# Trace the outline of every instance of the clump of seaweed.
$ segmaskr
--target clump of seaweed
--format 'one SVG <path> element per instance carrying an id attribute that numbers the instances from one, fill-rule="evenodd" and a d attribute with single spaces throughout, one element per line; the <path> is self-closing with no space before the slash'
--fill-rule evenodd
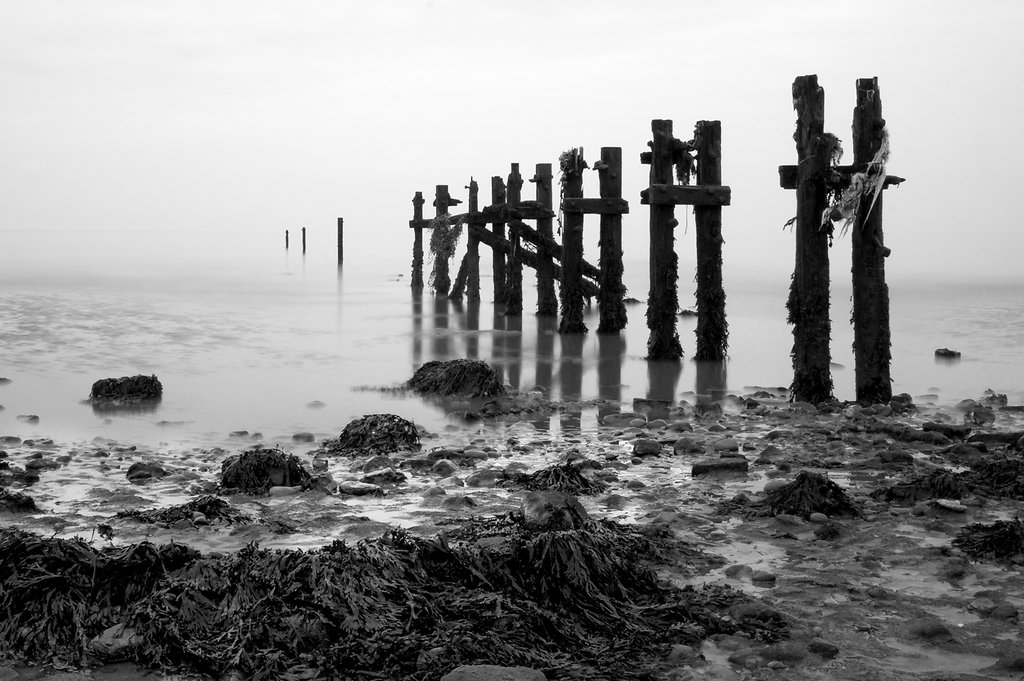
<path id="1" fill-rule="evenodd" d="M 227 458 L 222 464 L 220 488 L 227 493 L 238 493 L 252 495 L 266 494 L 272 486 L 301 486 L 308 489 L 315 486 L 315 479 L 295 455 L 287 454 L 281 450 L 256 447 Z"/>
<path id="2" fill-rule="evenodd" d="M 876 490 L 871 493 L 872 498 L 902 505 L 912 505 L 920 500 L 937 498 L 960 499 L 969 494 L 969 487 L 962 474 L 946 470 L 935 470 L 927 476 L 919 476 L 911 480 L 898 483 L 892 486 Z"/>
<path id="3" fill-rule="evenodd" d="M 192 520 L 195 513 L 200 513 L 212 522 L 220 521 L 226 524 L 249 523 L 253 520 L 247 515 L 232 508 L 228 502 L 213 495 L 203 495 L 186 503 L 161 509 L 145 510 L 127 510 L 116 513 L 117 518 L 130 518 L 147 524 L 162 523 L 173 523 L 183 519 Z"/>
<path id="4" fill-rule="evenodd" d="M 163 390 L 162 385 L 156 376 L 134 375 L 136 376 L 102 379 L 94 382 L 91 389 L 90 398 L 95 401 L 128 402 L 161 399 Z"/>
<path id="5" fill-rule="evenodd" d="M 386 454 L 399 451 L 418 451 L 421 447 L 419 434 L 414 423 L 393 414 L 371 414 L 352 421 L 345 426 L 338 438 L 325 440 L 320 449 L 326 454 L 360 456 L 372 453 L 377 454 Z"/>
<path id="6" fill-rule="evenodd" d="M 996 495 L 1020 500 L 1024 500 L 1024 460 L 999 456 L 979 461 L 970 465 L 971 470 L 966 476 L 968 481 L 975 489 Z"/>
<path id="7" fill-rule="evenodd" d="M 517 473 L 508 478 L 497 482 L 497 486 L 508 487 L 513 486 L 529 490 L 552 490 L 575 495 L 600 493 L 607 489 L 608 485 L 600 481 L 590 479 L 582 474 L 580 467 L 570 462 L 544 468 L 532 473 Z"/>
<path id="8" fill-rule="evenodd" d="M 782 513 L 796 515 L 806 519 L 813 513 L 821 513 L 831 516 L 859 516 L 859 511 L 840 486 L 825 476 L 809 471 L 801 471 L 794 481 L 774 490 L 767 492 L 766 499 L 762 502 L 772 516 Z"/>
<path id="9" fill-rule="evenodd" d="M 37 512 L 38 509 L 33 498 L 28 495 L 23 493 L 0 488 L 0 512 L 17 513 L 30 513 Z"/>
<path id="10" fill-rule="evenodd" d="M 446 396 L 487 397 L 503 395 L 505 390 L 494 369 L 485 362 L 479 360 L 458 359 L 447 361 L 430 361 L 418 368 L 407 384 L 414 392 Z"/>
<path id="11" fill-rule="evenodd" d="M 954 547 L 975 558 L 1000 559 L 1006 559 L 1019 554 L 1024 554 L 1024 525 L 1018 517 L 1011 521 L 997 521 L 989 525 L 978 523 L 965 526 L 951 542 Z"/>

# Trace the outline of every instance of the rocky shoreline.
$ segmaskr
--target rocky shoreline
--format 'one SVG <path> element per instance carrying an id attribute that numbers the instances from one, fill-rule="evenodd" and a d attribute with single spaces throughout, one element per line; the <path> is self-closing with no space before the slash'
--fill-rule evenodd
<path id="1" fill-rule="evenodd" d="M 347 551 L 375 551 L 420 577 L 397 580 L 419 598 L 432 594 L 450 607 L 426 630 L 401 621 L 377 647 L 406 643 L 403 655 L 379 658 L 397 670 L 382 678 L 438 679 L 464 664 L 519 665 L 554 678 L 759 679 L 1010 679 L 1024 671 L 1019 608 L 1024 608 L 1024 549 L 1013 522 L 1024 506 L 1024 410 L 991 393 L 946 408 L 900 395 L 887 405 L 790 403 L 782 391 L 760 390 L 715 402 L 669 405 L 637 401 L 627 413 L 618 405 L 596 404 L 600 426 L 545 433 L 542 421 L 511 410 L 438 433 L 419 432 L 421 448 L 337 451 L 325 437 L 314 450 L 289 451 L 319 484 L 271 484 L 256 498 L 219 487 L 224 460 L 242 450 L 149 451 L 121 443 L 62 444 L 41 440 L 2 439 L 0 518 L 8 548 L 33 536 L 84 537 L 81 545 L 97 564 L 133 547 L 178 545 L 202 555 L 204 570 L 237 569 L 241 555 L 253 566 L 326 554 L 334 539 L 346 539 L 345 560 L 357 560 Z M 10 666 L 0 669 L 0 679 L 97 678 L 103 669 L 132 678 L 130 669 L 86 666 L 111 657 L 96 620 L 81 657 L 44 650 L 32 654 L 37 667 Z M 571 583 L 557 568 L 524 558 L 540 545 L 575 555 L 588 577 L 560 597 L 552 585 Z M 293 678 L 348 677 L 340 657 L 331 665 L 277 658 Z M 144 630 L 136 607 L 132 635 L 151 638 L 137 661 L 169 663 L 152 651 L 167 629 Z M 146 597 L 197 575 L 163 566 L 163 583 L 149 585 Z M 545 634 L 534 615 L 540 608 L 563 628 L 575 621 L 582 631 Z M 530 527 L 530 498 L 558 493 L 542 504 L 554 516 Z M 601 616 L 635 624 L 631 638 L 608 629 Z M 216 676 L 251 676 L 244 664 L 216 666 Z M 8 580 L 26 578 L 27 563 L 14 563 L 6 552 Z M 0 645 L 12 666 L 18 661 L 9 627 Z M 580 642 L 597 639 L 614 654 L 602 658 Z M 523 395 L 533 414 L 543 410 L 543 399 Z M 421 639 L 400 639 L 415 628 Z"/>

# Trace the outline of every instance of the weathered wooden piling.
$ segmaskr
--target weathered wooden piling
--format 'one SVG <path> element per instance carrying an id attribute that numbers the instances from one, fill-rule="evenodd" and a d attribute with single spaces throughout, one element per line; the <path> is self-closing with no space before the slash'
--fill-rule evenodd
<path id="1" fill-rule="evenodd" d="M 864 404 L 888 403 L 892 396 L 890 373 L 891 353 L 891 338 L 889 322 L 889 293 L 885 278 L 885 258 L 889 252 L 883 242 L 883 193 L 880 189 L 876 194 L 861 196 L 852 232 L 852 248 L 853 310 L 856 400 Z M 877 78 L 864 78 L 857 81 L 857 100 L 853 120 L 854 165 L 868 172 L 883 173 L 885 168 L 866 169 L 887 142 Z"/>
<path id="2" fill-rule="evenodd" d="M 829 265 L 828 249 L 831 237 L 831 229 L 822 227 L 822 216 L 827 204 L 825 173 L 836 148 L 835 138 L 824 133 L 824 91 L 818 84 L 816 75 L 797 77 L 792 88 L 794 107 L 797 112 L 797 128 L 794 135 L 798 158 L 796 237 L 796 259 L 790 294 L 787 304 L 789 321 L 793 326 L 794 343 L 792 354 L 794 373 L 792 395 L 794 400 L 816 403 L 831 399 L 833 386 L 830 370 Z"/>
<path id="3" fill-rule="evenodd" d="M 289 247 L 289 230 L 285 229 L 285 247 L 287 251 Z"/>
<path id="4" fill-rule="evenodd" d="M 494 292 L 494 302 L 499 303 L 505 302 L 506 296 L 506 254 L 504 248 L 492 246 L 492 269 Z M 491 176 L 491 206 L 496 207 L 505 205 L 506 196 L 504 182 L 500 176 Z M 496 244 L 503 244 L 505 240 L 505 224 L 503 220 L 497 220 L 492 223 L 492 232 Z"/>
<path id="5" fill-rule="evenodd" d="M 560 286 L 561 316 L 558 333 L 565 334 L 585 333 L 587 329 L 583 317 L 584 297 L 581 284 L 581 264 L 583 252 L 583 231 L 584 215 L 581 211 L 564 213 L 562 251 L 562 270 Z M 583 198 L 583 170 L 587 167 L 581 149 L 574 148 L 560 155 L 560 168 L 562 175 L 562 199 Z"/>
<path id="6" fill-rule="evenodd" d="M 622 218 L 621 206 L 608 205 L 609 211 L 600 213 L 599 261 L 600 271 L 600 291 L 598 296 L 599 320 L 598 333 L 616 333 L 625 328 L 627 321 L 624 299 L 626 290 L 623 283 Z M 622 201 L 622 150 L 618 147 L 601 147 L 601 161 L 596 166 L 598 170 L 601 199 Z"/>
<path id="7" fill-rule="evenodd" d="M 302 229 L 302 252 L 305 253 L 306 251 L 306 229 L 304 226 Z"/>
<path id="8" fill-rule="evenodd" d="M 650 197 L 650 286 L 648 299 L 647 324 L 650 332 L 648 342 L 648 360 L 677 360 L 683 355 L 676 326 L 676 317 L 678 309 L 677 272 L 678 259 L 674 247 L 674 229 L 679 223 L 674 217 L 674 203 L 659 203 L 653 193 L 654 185 L 673 185 L 673 152 L 675 139 L 672 130 L 672 120 L 655 120 L 651 122 L 653 139 L 650 145 L 650 183 L 652 190 Z"/>
<path id="9" fill-rule="evenodd" d="M 511 316 L 521 316 L 523 308 L 523 267 L 521 231 L 518 226 L 520 221 L 511 221 L 509 225 L 509 239 L 511 246 L 511 250 L 508 261 L 505 295 L 505 314 Z M 511 209 L 517 208 L 521 202 L 521 191 L 523 182 L 518 163 L 513 163 L 507 180 L 506 205 Z"/>
<path id="10" fill-rule="evenodd" d="M 468 187 L 469 194 L 467 210 L 469 215 L 467 219 L 468 226 L 467 243 L 467 300 L 471 303 L 480 301 L 479 245 L 480 240 L 472 226 L 480 223 L 475 222 L 473 216 L 479 213 L 479 192 L 478 183 L 471 177 Z"/>
<path id="11" fill-rule="evenodd" d="M 344 259 L 343 239 L 344 229 L 344 219 L 341 217 L 337 217 L 337 230 L 338 264 L 342 263 Z"/>
<path id="12" fill-rule="evenodd" d="M 697 288 L 696 293 L 698 316 L 695 333 L 696 341 L 695 360 L 722 360 L 726 357 L 728 345 L 728 327 L 725 309 L 726 295 L 723 287 L 722 266 L 722 205 L 696 205 L 694 209 L 696 226 Z M 694 145 L 697 156 L 696 181 L 699 186 L 720 186 L 722 181 L 721 160 L 721 121 L 698 121 L 694 134 Z"/>
<path id="13" fill-rule="evenodd" d="M 435 199 L 433 204 L 435 208 L 435 225 L 431 238 L 433 258 L 432 286 L 436 294 L 440 296 L 447 296 L 451 285 L 448 260 L 450 256 L 443 247 L 436 250 L 433 245 L 439 241 L 439 231 L 442 216 L 447 216 L 452 202 L 447 185 L 435 185 Z"/>
<path id="14" fill-rule="evenodd" d="M 417 191 L 412 201 L 414 207 L 413 218 L 409 223 L 414 232 L 414 241 L 411 280 L 411 287 L 415 289 L 422 289 L 424 285 L 423 272 L 424 253 L 423 248 L 423 230 L 427 224 L 423 218 L 423 205 L 425 201 L 421 192 Z"/>
<path id="15" fill-rule="evenodd" d="M 541 316 L 556 316 L 558 312 L 558 301 L 555 289 L 554 262 L 550 253 L 545 249 L 537 247 L 537 314 Z M 531 181 L 535 183 L 535 194 L 537 203 L 545 210 L 551 211 L 553 207 L 552 180 L 552 165 L 548 163 L 536 164 L 535 174 Z M 544 240 L 553 241 L 553 217 L 542 217 L 537 220 L 537 231 Z"/>

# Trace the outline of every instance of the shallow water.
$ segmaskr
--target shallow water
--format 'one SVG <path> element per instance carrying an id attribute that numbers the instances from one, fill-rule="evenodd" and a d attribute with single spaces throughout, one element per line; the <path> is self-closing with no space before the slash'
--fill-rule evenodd
<path id="1" fill-rule="evenodd" d="M 285 250 L 278 234 L 142 232 L 0 231 L 0 375 L 13 381 L 0 386 L 0 434 L 82 441 L 99 435 L 144 444 L 228 444 L 227 434 L 245 429 L 286 445 L 297 430 L 334 435 L 350 420 L 367 413 L 393 412 L 436 430 L 446 425 L 444 411 L 427 401 L 358 387 L 398 385 L 426 360 L 469 356 L 489 360 L 513 388 L 527 390 L 539 385 L 554 398 L 603 398 L 629 406 L 633 398 L 694 400 L 696 394 L 740 393 L 755 386 L 786 386 L 792 377 L 788 353 L 793 340 L 784 309 L 787 281 L 747 280 L 726 275 L 731 355 L 726 365 L 647 363 L 643 303 L 628 307 L 629 327 L 621 336 L 559 336 L 552 324 L 530 314 L 508 319 L 490 303 L 472 306 L 412 294 L 408 286 L 408 244 L 397 245 L 377 261 L 355 260 L 338 267 L 331 249 Z M 891 283 L 894 388 L 941 405 L 980 395 L 987 387 L 1008 394 L 1012 402 L 1024 403 L 1024 297 L 1017 286 L 968 285 L 937 282 Z M 95 379 L 139 373 L 158 375 L 164 385 L 164 399 L 156 409 L 102 413 L 82 403 Z M 853 391 L 852 332 L 846 323 L 849 294 L 838 281 L 833 291 L 833 348 L 837 397 L 850 399 Z M 591 409 L 535 423 L 556 434 L 595 430 L 599 412 Z M 645 264 L 627 262 L 626 282 L 632 296 L 645 298 Z M 680 318 L 679 331 L 686 356 L 693 355 L 693 318 Z M 959 363 L 936 362 L 932 351 L 944 345 L 964 352 Z M 680 283 L 683 304 L 692 307 L 687 273 Z M 38 426 L 18 421 L 18 415 L 39 415 Z M 534 305 L 532 286 L 525 286 L 527 311 Z M 492 282 L 485 275 L 482 295 L 489 297 Z M 588 315 L 588 327 L 597 327 L 596 313 Z"/>

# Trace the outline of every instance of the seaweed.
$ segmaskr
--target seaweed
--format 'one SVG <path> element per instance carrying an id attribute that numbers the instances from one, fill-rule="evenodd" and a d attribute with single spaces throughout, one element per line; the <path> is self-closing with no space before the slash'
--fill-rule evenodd
<path id="1" fill-rule="evenodd" d="M 266 494 L 271 486 L 301 486 L 307 489 L 316 486 L 316 480 L 295 455 L 287 454 L 281 450 L 256 447 L 227 458 L 222 464 L 220 489 L 225 492 L 258 495 Z"/>
<path id="2" fill-rule="evenodd" d="M 992 457 L 970 464 L 971 471 L 966 475 L 969 484 L 977 490 L 986 492 L 991 494 L 1020 500 L 1024 500 L 1024 460 L 1004 457 Z"/>
<path id="3" fill-rule="evenodd" d="M 0 512 L 17 513 L 30 513 L 37 512 L 38 509 L 33 498 L 23 493 L 0 488 Z"/>
<path id="4" fill-rule="evenodd" d="M 919 476 L 907 481 L 898 483 L 892 486 L 876 490 L 870 494 L 873 498 L 905 505 L 912 505 L 920 500 L 937 498 L 960 499 L 969 494 L 969 487 L 962 474 L 944 470 L 935 470 L 927 476 Z"/>
<path id="5" fill-rule="evenodd" d="M 116 513 L 117 518 L 130 518 L 147 524 L 162 523 L 173 523 L 183 519 L 192 521 L 195 513 L 201 513 L 210 521 L 219 520 L 227 524 L 252 522 L 251 518 L 245 514 L 232 508 L 228 502 L 213 495 L 203 495 L 184 504 L 177 505 L 162 509 L 144 510 L 127 510 Z"/>
<path id="6" fill-rule="evenodd" d="M 89 399 L 96 401 L 109 401 L 126 402 L 146 400 L 159 400 L 162 396 L 163 386 L 156 376 L 135 375 L 116 378 L 101 379 L 93 383 Z"/>
<path id="7" fill-rule="evenodd" d="M 447 361 L 433 360 L 419 367 L 407 384 L 414 392 L 446 396 L 489 397 L 502 395 L 506 392 L 496 372 L 485 362 L 479 360 L 458 359 Z"/>
<path id="8" fill-rule="evenodd" d="M 840 486 L 825 476 L 813 472 L 801 471 L 793 482 L 768 492 L 763 503 L 772 516 L 785 513 L 799 516 L 806 519 L 813 513 L 821 513 L 831 516 L 859 516 L 859 511 Z"/>
<path id="9" fill-rule="evenodd" d="M 600 481 L 589 479 L 581 473 L 580 467 L 570 462 L 541 469 L 533 473 L 517 473 L 510 477 L 496 482 L 497 486 L 504 487 L 514 486 L 529 490 L 552 490 L 576 495 L 581 494 L 594 494 L 599 493 L 607 489 L 608 485 Z"/>
<path id="10" fill-rule="evenodd" d="M 989 525 L 978 523 L 965 526 L 951 542 L 954 547 L 975 558 L 1002 559 L 1007 559 L 1019 554 L 1024 554 L 1024 525 L 1018 517 L 1011 521 L 997 521 Z"/>
<path id="11" fill-rule="evenodd" d="M 345 426 L 338 438 L 328 439 L 322 443 L 321 450 L 324 454 L 337 455 L 362 456 L 372 453 L 377 454 L 384 454 L 400 451 L 418 451 L 421 447 L 419 435 L 415 424 L 398 416 L 390 414 L 371 414 L 352 421 Z"/>

